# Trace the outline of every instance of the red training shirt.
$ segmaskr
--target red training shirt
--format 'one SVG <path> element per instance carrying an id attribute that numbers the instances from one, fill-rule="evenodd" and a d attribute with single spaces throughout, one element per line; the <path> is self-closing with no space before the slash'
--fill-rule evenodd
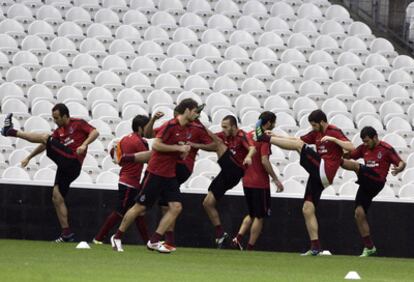
<path id="1" fill-rule="evenodd" d="M 73 153 L 69 155 L 63 152 L 58 152 L 69 158 L 77 158 L 81 164 L 86 156 L 87 149 L 84 154 L 78 155 L 75 150 L 84 143 L 83 142 L 88 138 L 90 132 L 96 129 L 84 120 L 76 118 L 70 118 L 68 125 L 59 127 L 53 131 L 52 136 L 53 138 L 59 140 L 59 142 L 71 149 Z"/>
<path id="2" fill-rule="evenodd" d="M 121 170 L 119 176 L 119 183 L 130 187 L 140 189 L 140 181 L 143 168 L 144 164 L 142 163 L 137 163 L 131 162 L 129 163 L 124 163 L 120 164 L 121 166 Z M 118 146 L 120 146 L 121 150 L 123 154 L 132 154 L 140 152 L 148 151 L 148 145 L 146 141 L 142 137 L 135 133 L 132 133 L 126 136 L 125 136 L 119 141 Z"/>
<path id="3" fill-rule="evenodd" d="M 224 144 L 227 146 L 230 151 L 232 155 L 232 158 L 236 164 L 237 165 L 243 169 L 247 169 L 246 168 L 243 164 L 243 162 L 248 152 L 250 146 L 254 146 L 253 142 L 254 141 L 248 138 L 247 137 L 247 133 L 240 129 L 239 128 L 235 136 L 225 136 L 224 132 L 215 133 L 219 138 L 223 140 Z"/>
<path id="4" fill-rule="evenodd" d="M 331 136 L 336 138 L 342 141 L 350 141 L 343 133 L 340 129 L 333 125 L 329 125 L 324 133 L 320 132 L 312 131 L 305 135 L 300 137 L 305 143 L 310 144 L 315 144 L 316 146 L 317 152 L 324 161 L 325 166 L 324 167 L 327 178 L 330 184 L 332 184 L 337 171 L 341 163 L 341 159 L 343 154 L 343 150 L 340 146 L 333 142 L 328 141 L 326 142 L 321 142 L 322 137 L 327 136 Z"/>
<path id="5" fill-rule="evenodd" d="M 375 172 L 380 176 L 378 177 L 372 176 L 373 180 L 381 182 L 385 182 L 391 164 L 395 165 L 397 166 L 401 160 L 401 159 L 393 147 L 389 144 L 380 140 L 380 143 L 371 150 L 366 145 L 362 144 L 355 149 L 355 150 L 351 152 L 350 157 L 355 160 L 361 158 L 363 158 L 366 166 L 371 168 Z"/>
<path id="6" fill-rule="evenodd" d="M 262 163 L 262 156 L 267 156 L 271 155 L 271 143 L 253 141 L 256 151 L 252 158 L 252 164 L 246 169 L 245 174 L 243 178 L 243 187 L 247 188 L 266 189 L 270 189 L 270 183 L 269 176 Z M 248 138 L 252 140 L 254 131 L 248 132 Z"/>

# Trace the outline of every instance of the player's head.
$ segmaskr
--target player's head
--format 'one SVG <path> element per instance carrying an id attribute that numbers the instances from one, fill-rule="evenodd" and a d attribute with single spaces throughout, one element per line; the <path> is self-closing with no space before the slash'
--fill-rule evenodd
<path id="1" fill-rule="evenodd" d="M 368 148 L 373 149 L 376 145 L 378 142 L 378 136 L 377 132 L 373 127 L 369 126 L 365 126 L 361 131 L 360 133 L 360 137 L 362 141 Z"/>
<path id="2" fill-rule="evenodd" d="M 323 132 L 324 128 L 327 124 L 327 119 L 326 115 L 323 111 L 318 109 L 311 112 L 308 117 L 308 120 L 311 125 L 313 130 L 316 131 Z"/>
<path id="3" fill-rule="evenodd" d="M 276 116 L 273 112 L 267 111 L 265 111 L 260 114 L 259 118 L 262 122 L 262 125 L 263 129 L 268 130 L 272 130 L 275 126 L 276 120 Z"/>
<path id="4" fill-rule="evenodd" d="M 136 115 L 132 121 L 132 128 L 133 132 L 137 133 L 141 135 L 143 134 L 144 128 L 147 124 L 149 122 L 149 118 L 147 116 L 141 115 Z"/>
<path id="5" fill-rule="evenodd" d="M 52 116 L 54 121 L 57 125 L 59 127 L 64 126 L 68 122 L 70 117 L 69 110 L 66 105 L 62 103 L 57 103 L 52 109 Z"/>
<path id="6" fill-rule="evenodd" d="M 222 120 L 221 124 L 223 133 L 226 135 L 224 136 L 230 136 L 234 135 L 237 131 L 238 130 L 237 119 L 232 115 L 226 115 Z"/>
<path id="7" fill-rule="evenodd" d="M 176 106 L 175 111 L 179 115 L 180 115 L 184 116 L 187 120 L 192 121 L 196 120 L 199 117 L 198 108 L 199 107 L 196 101 L 190 98 L 185 98 L 187 99 L 184 99 Z"/>

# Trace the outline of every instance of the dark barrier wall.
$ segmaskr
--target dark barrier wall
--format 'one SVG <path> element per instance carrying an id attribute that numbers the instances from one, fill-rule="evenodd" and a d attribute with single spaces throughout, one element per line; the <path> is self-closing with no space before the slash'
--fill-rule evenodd
<path id="1" fill-rule="evenodd" d="M 11 185 L 0 185 L 0 238 L 7 238 L 41 240 L 51 240 L 56 238 L 60 231 L 51 200 L 51 188 L 47 187 Z M 414 257 L 414 204 L 374 202 L 371 208 L 369 216 L 373 237 L 380 255 L 399 257 Z M 272 216 L 265 222 L 265 227 L 257 245 L 258 250 L 275 251 L 300 252 L 306 250 L 309 245 L 301 212 L 302 199 L 272 198 Z M 353 201 L 321 200 L 319 207 L 318 215 L 320 226 L 320 236 L 323 247 L 335 254 L 360 255 L 362 246 L 353 217 Z M 117 200 L 117 191 L 71 188 L 68 198 L 68 206 L 70 210 L 72 228 L 75 232 L 78 240 L 91 241 L 93 237 Z M 183 204 L 184 208 L 176 228 L 176 239 L 179 246 L 198 247 L 213 247 L 214 231 L 202 207 L 203 194 L 183 194 L 184 200 Z M 226 196 L 219 205 L 224 229 L 233 236 L 237 232 L 242 219 L 246 211 L 244 198 L 237 196 Z M 155 206 L 147 215 L 150 232 L 155 229 L 159 215 L 158 210 Z M 133 224 L 125 237 L 125 243 L 142 244 Z"/>

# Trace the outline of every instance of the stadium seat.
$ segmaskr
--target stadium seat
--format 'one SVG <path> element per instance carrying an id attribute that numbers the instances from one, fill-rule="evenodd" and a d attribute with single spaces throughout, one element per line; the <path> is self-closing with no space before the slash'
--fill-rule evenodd
<path id="1" fill-rule="evenodd" d="M 116 97 L 116 98 L 118 105 L 119 110 L 123 110 L 127 105 L 131 105 L 136 104 L 141 106 L 145 108 L 147 106 L 145 103 L 144 98 L 141 93 L 133 89 L 129 88 L 126 88 L 120 91 Z"/>
<path id="2" fill-rule="evenodd" d="M 44 167 L 35 172 L 33 176 L 33 181 L 36 183 L 47 185 L 53 185 L 56 172 L 54 169 L 48 167 Z"/>
<path id="3" fill-rule="evenodd" d="M 116 174 L 112 172 L 108 171 L 104 171 L 99 174 L 96 179 L 96 184 L 99 185 L 108 185 L 115 186 L 118 184 L 119 176 Z"/>
<path id="4" fill-rule="evenodd" d="M 148 19 L 147 18 L 144 13 L 143 13 L 137 9 L 131 9 L 126 12 L 123 16 L 122 21 L 124 24 L 129 25 L 137 29 L 137 30 L 141 30 L 146 29 L 149 25 Z"/>
<path id="5" fill-rule="evenodd" d="M 7 167 L 3 172 L 2 177 L 4 180 L 11 181 L 23 181 L 23 182 L 31 180 L 29 174 L 23 169 L 19 167 Z"/>
<path id="6" fill-rule="evenodd" d="M 354 198 L 357 192 L 358 188 L 358 186 L 354 181 L 350 180 L 351 181 L 346 182 L 340 186 L 339 191 L 339 196 L 344 197 L 350 197 Z"/>
<path id="7" fill-rule="evenodd" d="M 86 95 L 88 109 L 91 110 L 95 106 L 101 103 L 103 103 L 114 106 L 115 108 L 119 108 L 117 104 L 114 100 L 114 98 L 111 92 L 105 88 L 103 87 L 98 87 L 100 86 L 92 88 Z"/>
<path id="8" fill-rule="evenodd" d="M 292 179 L 288 179 L 288 180 L 283 181 L 283 185 L 285 189 L 285 193 L 289 195 L 302 196 L 304 195 L 305 191 L 305 186 L 301 184 L 301 183 L 297 181 Z"/>
<path id="9" fill-rule="evenodd" d="M 220 168 L 216 161 L 215 162 L 209 159 L 201 159 L 197 161 L 196 160 L 194 167 L 193 174 L 196 176 L 201 174 L 202 173 L 209 172 L 216 175 L 220 172 Z"/>
<path id="10" fill-rule="evenodd" d="M 50 52 L 44 56 L 42 62 L 44 67 L 50 67 L 59 72 L 61 76 L 63 76 L 72 68 L 69 66 L 69 62 L 65 56 L 60 53 L 56 52 Z"/>
<path id="11" fill-rule="evenodd" d="M 360 130 L 366 126 L 371 126 L 376 130 L 378 134 L 383 134 L 384 132 L 384 127 L 382 123 L 377 117 L 369 115 L 366 115 L 359 119 L 357 124 L 357 128 Z"/>
<path id="12" fill-rule="evenodd" d="M 189 75 L 185 80 L 183 84 L 183 86 L 184 90 L 193 92 L 194 93 L 202 97 L 207 95 L 211 93 L 213 91 L 211 91 L 209 82 L 202 77 L 198 75 Z"/>
<path id="13" fill-rule="evenodd" d="M 132 72 L 126 77 L 125 81 L 125 85 L 127 88 L 131 88 L 141 93 L 144 97 L 144 98 L 154 89 L 152 88 L 150 79 L 145 75 L 143 73 L 137 72 Z"/>
<path id="14" fill-rule="evenodd" d="M 370 82 L 366 82 L 366 83 L 361 84 L 356 91 L 356 96 L 357 98 L 362 100 L 363 99 L 370 102 L 371 103 L 376 106 L 379 107 L 384 100 L 380 90 L 375 84 Z"/>
<path id="15" fill-rule="evenodd" d="M 24 130 L 24 131 L 31 132 L 44 132 L 49 133 L 51 132 L 51 128 L 49 124 L 46 120 L 41 117 L 37 116 L 30 116 L 25 122 L 23 126 Z"/>
<path id="16" fill-rule="evenodd" d="M 84 29 L 88 27 L 92 24 L 92 19 L 90 14 L 87 10 L 82 7 L 75 6 L 77 7 L 72 7 L 68 9 L 68 10 L 65 14 L 65 20 L 71 22 L 73 22 L 77 24 Z"/>
<path id="17" fill-rule="evenodd" d="M 72 185 L 78 185 L 80 186 L 85 185 L 89 185 L 93 184 L 93 181 L 91 176 L 86 172 L 82 170 L 80 173 L 79 177 L 74 181 L 73 180 Z"/>
<path id="18" fill-rule="evenodd" d="M 211 178 L 210 180 L 208 177 L 200 175 L 196 176 L 195 176 L 190 179 L 187 185 L 187 188 L 198 191 L 203 191 L 205 192 L 209 186 L 211 182 Z"/>
<path id="19" fill-rule="evenodd" d="M 383 103 L 382 103 L 379 109 L 379 113 L 382 120 L 385 125 L 391 118 L 396 117 L 400 117 L 404 119 L 406 119 L 407 118 L 403 109 L 400 105 L 393 101 L 387 101 Z"/>
<path id="20" fill-rule="evenodd" d="M 260 112 L 256 110 L 251 110 L 244 112 L 240 117 L 240 122 L 242 126 L 254 126 L 257 122 L 258 119 L 260 115 Z"/>
<path id="21" fill-rule="evenodd" d="M 412 182 L 401 187 L 401 189 L 399 191 L 399 198 L 404 199 L 410 199 L 410 200 L 414 199 L 414 185 Z"/>

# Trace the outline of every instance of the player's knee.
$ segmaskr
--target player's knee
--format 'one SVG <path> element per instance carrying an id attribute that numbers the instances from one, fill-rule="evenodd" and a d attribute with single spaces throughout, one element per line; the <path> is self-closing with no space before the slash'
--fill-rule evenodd
<path id="1" fill-rule="evenodd" d="M 54 205 L 58 205 L 62 203 L 63 202 L 63 198 L 61 196 L 54 193 L 52 196 L 52 201 Z"/>
<path id="2" fill-rule="evenodd" d="M 314 208 L 312 203 L 308 201 L 305 201 L 304 205 L 303 206 L 302 211 L 304 216 L 309 216 L 313 214 L 314 212 Z"/>
<path id="3" fill-rule="evenodd" d="M 42 135 L 41 140 L 42 138 L 42 143 L 45 144 L 46 144 L 48 140 L 50 135 L 45 133 L 45 134 Z"/>
<path id="4" fill-rule="evenodd" d="M 360 220 L 364 218 L 365 218 L 365 212 L 363 208 L 359 206 L 355 209 L 355 211 L 354 215 L 356 220 Z"/>
<path id="5" fill-rule="evenodd" d="M 170 204 L 170 208 L 171 212 L 172 212 L 177 215 L 181 213 L 182 209 L 182 204 L 177 202 L 178 203 L 174 203 Z"/>
<path id="6" fill-rule="evenodd" d="M 203 202 L 203 206 L 205 209 L 209 209 L 213 207 L 214 206 L 211 199 L 208 197 L 206 197 Z"/>
<path id="7" fill-rule="evenodd" d="M 297 151 L 301 151 L 303 147 L 305 144 L 302 140 L 298 140 L 297 142 L 296 149 Z"/>

